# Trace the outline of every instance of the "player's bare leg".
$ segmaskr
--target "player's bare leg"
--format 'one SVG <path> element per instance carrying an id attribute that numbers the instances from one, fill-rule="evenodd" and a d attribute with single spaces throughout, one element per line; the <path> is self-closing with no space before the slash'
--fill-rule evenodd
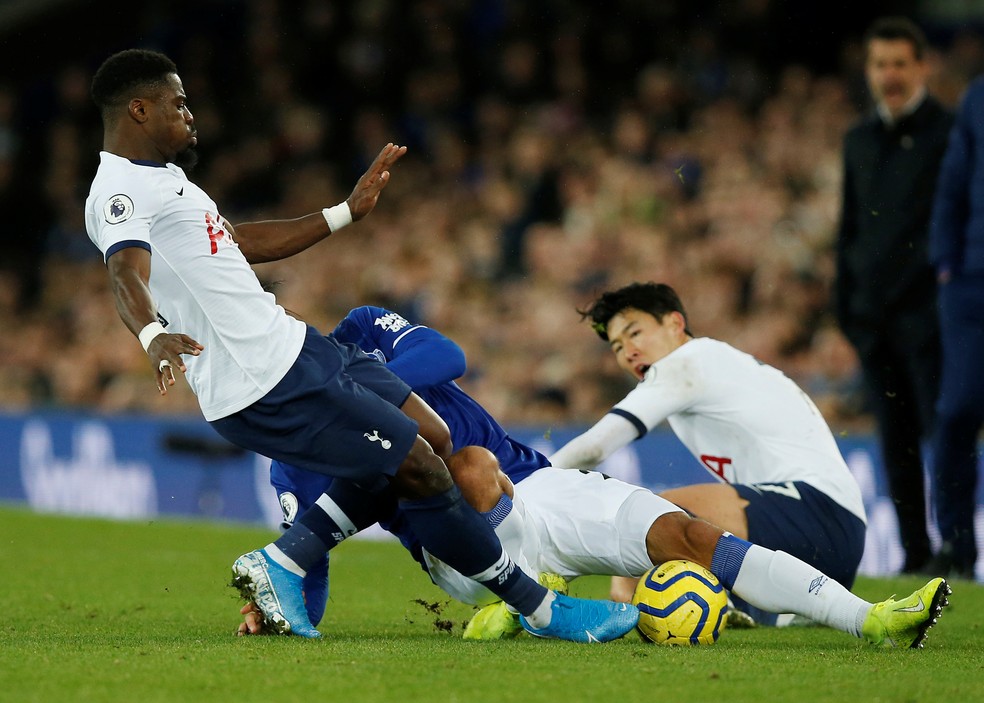
<path id="1" fill-rule="evenodd" d="M 710 483 L 689 485 L 663 491 L 659 495 L 697 517 L 707 521 L 742 539 L 748 540 L 748 525 L 745 510 L 749 503 L 731 485 Z"/>
<path id="2" fill-rule="evenodd" d="M 502 472 L 495 455 L 485 448 L 477 446 L 465 446 L 453 453 L 448 462 L 449 471 L 467 501 L 479 512 L 489 512 L 500 502 L 502 495 L 514 498 L 514 487 L 510 479 Z"/>
<path id="3" fill-rule="evenodd" d="M 744 540 L 748 540 L 748 526 L 745 511 L 748 501 L 742 498 L 732 486 L 725 484 L 696 484 L 663 491 L 659 495 L 692 514 L 707 521 Z M 631 602 L 637 582 L 635 578 L 614 576 L 611 581 L 609 597 L 618 602 Z"/>

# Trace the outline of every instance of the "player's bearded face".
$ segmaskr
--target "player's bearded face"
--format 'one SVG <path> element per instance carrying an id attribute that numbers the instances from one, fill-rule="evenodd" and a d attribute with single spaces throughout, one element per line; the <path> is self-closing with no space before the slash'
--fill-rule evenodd
<path id="1" fill-rule="evenodd" d="M 198 164 L 199 156 L 194 146 L 188 146 L 188 147 L 180 151 L 175 155 L 174 164 L 186 170 L 191 170 Z"/>
<path id="2" fill-rule="evenodd" d="M 177 74 L 170 74 L 167 78 L 167 87 L 156 101 L 158 108 L 153 117 L 157 120 L 156 139 L 166 160 L 186 169 L 193 168 L 199 159 L 195 148 L 197 144 L 197 131 L 194 124 L 194 118 L 188 105 L 182 82 Z M 174 153 L 169 159 L 169 152 Z"/>

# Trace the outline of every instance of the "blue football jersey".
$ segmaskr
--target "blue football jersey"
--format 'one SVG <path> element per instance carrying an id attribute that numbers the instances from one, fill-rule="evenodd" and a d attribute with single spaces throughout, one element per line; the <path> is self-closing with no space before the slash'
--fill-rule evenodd
<path id="1" fill-rule="evenodd" d="M 455 448 L 473 445 L 485 447 L 495 454 L 504 473 L 516 484 L 537 469 L 550 465 L 547 458 L 535 450 L 512 439 L 482 406 L 461 389 L 454 380 L 465 373 L 464 355 L 456 343 L 430 328 L 413 324 L 398 314 L 379 307 L 363 306 L 352 310 L 336 327 L 333 334 L 338 341 L 353 343 L 385 363 L 413 389 L 447 424 Z"/>
<path id="2" fill-rule="evenodd" d="M 454 381 L 465 372 L 465 357 L 459 346 L 447 337 L 427 327 L 413 324 L 397 313 L 379 307 L 363 306 L 350 311 L 332 333 L 339 342 L 353 344 L 385 363 L 417 393 L 447 424 L 455 448 L 472 445 L 484 446 L 495 454 L 503 470 L 515 484 L 538 469 L 550 465 L 543 454 L 511 438 L 483 407 L 462 390 Z M 280 495 L 286 523 L 292 523 L 295 517 L 311 506 L 330 485 L 332 477 L 305 470 L 274 460 L 271 466 L 271 482 Z M 394 501 L 390 515 L 381 517 L 380 524 L 398 537 L 414 556 L 420 559 L 419 545 Z"/>

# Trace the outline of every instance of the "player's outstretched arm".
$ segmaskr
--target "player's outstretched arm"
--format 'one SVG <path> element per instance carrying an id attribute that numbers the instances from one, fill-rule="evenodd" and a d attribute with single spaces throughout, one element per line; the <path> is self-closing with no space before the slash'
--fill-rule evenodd
<path id="1" fill-rule="evenodd" d="M 320 212 L 289 220 L 276 220 L 242 223 L 235 226 L 233 234 L 241 252 L 251 264 L 280 260 L 296 254 L 327 238 L 331 233 L 352 222 L 362 219 L 373 210 L 383 189 L 390 179 L 390 169 L 406 152 L 406 147 L 390 143 L 384 147 L 366 172 L 361 176 L 352 192 L 344 202 Z"/>
<path id="2" fill-rule="evenodd" d="M 183 334 L 168 334 L 158 321 L 156 308 L 148 286 L 151 256 L 149 251 L 138 247 L 127 247 L 115 253 L 106 261 L 117 309 L 122 320 L 145 348 L 153 368 L 158 389 L 163 396 L 168 385 L 174 385 L 175 381 L 173 371 L 175 367 L 185 373 L 186 369 L 181 354 L 199 355 L 204 348 L 200 343 Z"/>
<path id="3" fill-rule="evenodd" d="M 548 458 L 553 466 L 558 468 L 581 469 L 593 469 L 615 451 L 639 438 L 638 431 L 634 425 L 621 416 L 610 413 L 600 419 L 594 426 L 569 442 Z"/>

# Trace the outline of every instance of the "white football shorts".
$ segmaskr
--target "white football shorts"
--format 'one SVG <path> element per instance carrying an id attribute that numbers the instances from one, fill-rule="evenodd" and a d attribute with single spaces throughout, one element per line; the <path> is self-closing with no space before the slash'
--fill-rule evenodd
<path id="1" fill-rule="evenodd" d="M 646 536 L 654 521 L 663 514 L 681 511 L 679 507 L 643 488 L 593 472 L 543 467 L 516 485 L 512 512 L 496 531 L 507 552 L 516 564 L 535 579 L 543 572 L 558 574 L 569 580 L 586 575 L 640 576 L 653 567 L 646 548 Z M 484 605 L 497 601 L 498 597 L 473 580 L 462 575 L 425 551 L 423 555 L 433 581 L 455 599 L 471 604 Z"/>

